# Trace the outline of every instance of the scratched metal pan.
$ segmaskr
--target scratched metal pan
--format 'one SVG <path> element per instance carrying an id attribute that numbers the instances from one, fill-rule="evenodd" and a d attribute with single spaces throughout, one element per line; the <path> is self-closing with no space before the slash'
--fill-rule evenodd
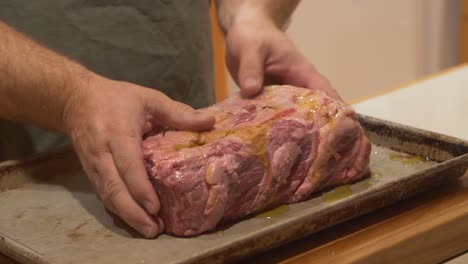
<path id="1" fill-rule="evenodd" d="M 94 194 L 73 153 L 66 150 L 39 156 L 28 160 L 0 164 L 0 252 L 23 263 L 210 263 L 235 261 L 247 256 L 267 250 L 398 201 L 438 185 L 441 181 L 462 176 L 468 167 L 468 142 L 364 116 L 359 117 L 373 144 L 371 168 L 374 176 L 363 181 L 317 194 L 306 201 L 222 226 L 214 232 L 187 239 L 163 235 L 153 241 L 139 238 L 105 210 Z"/>

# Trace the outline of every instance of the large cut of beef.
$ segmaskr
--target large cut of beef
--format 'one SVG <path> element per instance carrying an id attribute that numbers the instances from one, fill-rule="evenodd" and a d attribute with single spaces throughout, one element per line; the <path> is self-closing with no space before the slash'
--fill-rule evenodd
<path id="1" fill-rule="evenodd" d="M 289 86 L 271 86 L 265 88 L 262 94 L 253 99 L 245 99 L 238 95 L 232 96 L 220 103 L 201 110 L 212 114 L 217 118 L 214 130 L 200 133 L 181 131 L 163 131 L 145 139 L 143 144 L 145 161 L 152 181 L 161 201 L 160 216 L 164 223 L 166 233 L 181 236 L 192 236 L 215 228 L 218 223 L 228 220 L 237 219 L 261 210 L 268 209 L 281 204 L 295 203 L 304 200 L 312 193 L 327 187 L 357 181 L 367 175 L 371 146 L 356 118 L 355 112 L 344 103 L 327 96 L 323 92 Z"/>

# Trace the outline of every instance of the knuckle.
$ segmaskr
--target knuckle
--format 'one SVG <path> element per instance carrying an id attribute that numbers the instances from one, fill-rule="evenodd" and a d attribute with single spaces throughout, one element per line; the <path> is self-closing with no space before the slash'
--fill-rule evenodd
<path id="1" fill-rule="evenodd" d="M 155 203 L 154 202 L 154 198 L 152 193 L 147 190 L 146 190 L 143 188 L 134 188 L 131 192 L 133 197 L 141 204 Z"/>
<path id="2" fill-rule="evenodd" d="M 123 177 L 130 174 L 134 172 L 135 170 L 134 162 L 132 162 L 131 158 L 126 156 L 122 156 L 115 160 L 115 164 L 118 170 L 119 174 Z"/>
<path id="3" fill-rule="evenodd" d="M 113 202 L 116 196 L 117 196 L 124 190 L 123 185 L 115 181 L 109 180 L 107 180 L 102 186 L 102 188 L 100 192 L 100 196 L 103 201 L 107 204 L 113 205 Z"/>
<path id="4" fill-rule="evenodd" d="M 151 92 L 152 92 L 154 96 L 165 96 L 165 94 L 158 90 L 151 90 Z"/>
<path id="5" fill-rule="evenodd" d="M 160 103 L 161 105 L 168 102 L 172 101 L 172 99 L 162 92 L 157 90 L 153 90 L 152 93 L 152 98 L 156 101 Z"/>
<path id="6" fill-rule="evenodd" d="M 175 106 L 178 111 L 184 113 L 193 111 L 193 108 L 187 105 L 181 103 L 177 103 Z"/>

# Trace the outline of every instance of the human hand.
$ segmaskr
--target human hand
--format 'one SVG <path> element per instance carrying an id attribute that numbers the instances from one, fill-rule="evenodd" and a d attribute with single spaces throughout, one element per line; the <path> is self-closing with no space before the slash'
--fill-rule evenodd
<path id="1" fill-rule="evenodd" d="M 238 19 L 227 29 L 226 40 L 226 63 L 229 71 L 234 80 L 239 86 L 243 95 L 248 96 L 252 96 L 260 92 L 265 85 L 276 84 L 286 84 L 301 87 L 320 90 L 335 98 L 340 99 L 339 95 L 331 86 L 328 80 L 317 71 L 297 49 L 287 35 L 282 31 L 271 21 L 261 16 L 250 14 L 246 14 Z"/>
<path id="2" fill-rule="evenodd" d="M 148 88 L 129 83 L 109 80 L 99 76 L 93 75 L 83 81 L 69 99 L 64 111 L 64 129 L 70 137 L 84 170 L 98 195 L 107 208 L 119 216 L 128 224 L 147 238 L 155 237 L 164 230 L 164 225 L 158 214 L 160 207 L 159 200 L 155 191 L 150 182 L 143 162 L 142 145 L 142 136 L 157 126 L 164 126 L 186 130 L 201 130 L 210 129 L 214 123 L 214 117 L 201 114 L 184 104 L 172 100 L 162 93 Z"/>

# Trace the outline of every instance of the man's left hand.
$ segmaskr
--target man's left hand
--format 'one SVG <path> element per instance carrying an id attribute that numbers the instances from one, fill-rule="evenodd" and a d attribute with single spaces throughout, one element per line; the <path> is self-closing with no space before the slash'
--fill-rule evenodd
<path id="1" fill-rule="evenodd" d="M 289 38 L 286 33 L 277 28 L 275 24 L 268 20 L 255 17 L 252 18 L 240 19 L 231 25 L 227 31 L 226 40 L 226 62 L 228 69 L 234 80 L 239 86 L 243 95 L 248 97 L 253 96 L 259 93 L 265 85 L 276 84 L 286 84 L 301 87 L 320 90 L 335 98 L 339 98 L 338 94 L 331 86 L 329 82 L 325 77 L 318 73 L 312 64 L 302 55 Z"/>

